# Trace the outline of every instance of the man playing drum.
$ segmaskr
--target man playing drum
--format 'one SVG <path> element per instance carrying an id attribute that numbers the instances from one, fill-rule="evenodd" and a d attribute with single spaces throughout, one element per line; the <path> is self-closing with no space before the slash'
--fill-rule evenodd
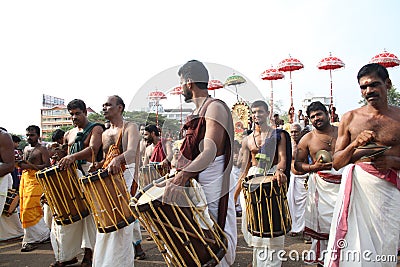
<path id="1" fill-rule="evenodd" d="M 137 177 L 137 169 L 140 159 L 140 150 L 139 146 L 140 136 L 138 128 L 136 124 L 132 122 L 127 122 L 123 120 L 123 114 L 125 106 L 124 102 L 119 96 L 115 95 L 107 98 L 103 105 L 103 110 L 105 118 L 110 121 L 110 128 L 105 131 L 102 136 L 103 148 L 104 155 L 108 153 L 110 147 L 118 143 L 119 136 L 121 136 L 122 140 L 119 150 L 121 154 L 115 156 L 108 164 L 106 168 L 110 174 L 115 175 L 121 172 L 122 168 L 126 166 L 123 177 L 124 176 L 128 192 L 130 191 L 134 177 Z M 103 233 L 97 232 L 96 239 L 96 244 L 94 252 L 94 257 L 93 266 L 134 266 L 134 252 L 132 243 L 133 239 L 133 231 L 140 231 L 139 223 L 137 221 L 125 227 L 109 233 Z M 101 167 L 103 162 L 95 164 L 97 169 Z"/>
<path id="2" fill-rule="evenodd" d="M 171 163 L 173 155 L 172 150 L 172 145 L 170 141 L 161 137 L 158 129 L 156 125 L 148 125 L 145 127 L 144 138 L 148 143 L 153 144 L 154 148 L 151 156 L 148 163 L 153 164 L 159 164 L 163 171 L 159 171 L 163 177 L 162 173 L 168 174 L 171 168 Z"/>
<path id="3" fill-rule="evenodd" d="M 67 104 L 67 109 L 71 116 L 72 121 L 75 127 L 64 134 L 64 143 L 68 145 L 68 155 L 60 159 L 58 166 L 62 170 L 66 169 L 73 164 L 78 164 L 78 176 L 82 176 L 88 173 L 89 167 L 93 160 L 93 156 L 98 154 L 102 145 L 101 137 L 103 132 L 103 128 L 101 124 L 92 123 L 88 121 L 86 105 L 81 99 L 75 99 Z M 80 254 L 84 248 L 84 255 L 81 266 L 91 266 L 92 258 L 96 235 L 96 229 L 92 215 L 90 215 L 82 219 L 71 224 L 65 225 L 58 225 L 53 220 L 51 234 L 51 241 L 56 260 L 51 266 L 64 266 L 77 262 L 76 256 Z"/>
<path id="4" fill-rule="evenodd" d="M 4 206 L 6 202 L 7 193 L 8 189 L 11 189 L 13 184 L 13 180 L 10 173 L 14 170 L 15 163 L 14 158 L 14 148 L 12 139 L 10 135 L 2 128 L 0 128 L 0 241 L 14 238 L 22 236 L 24 233 L 17 213 L 13 213 L 9 216 L 3 213 Z"/>
<path id="5" fill-rule="evenodd" d="M 37 248 L 36 244 L 48 240 L 50 232 L 43 219 L 43 212 L 40 203 L 40 198 L 43 192 L 42 189 L 35 176 L 36 171 L 43 169 L 51 165 L 47 148 L 43 146 L 39 143 L 40 129 L 37 125 L 30 125 L 26 130 L 27 142 L 31 145 L 24 148 L 24 152 L 23 161 L 19 162 L 19 167 L 23 170 L 20 185 L 20 215 L 22 226 L 24 229 L 24 238 L 22 242 L 22 252 L 27 252 Z"/>
<path id="6" fill-rule="evenodd" d="M 223 101 L 210 98 L 207 88 L 209 77 L 206 67 L 200 61 L 192 60 L 183 65 L 178 72 L 185 102 L 193 102 L 196 108 L 192 115 L 188 117 L 187 121 L 184 127 L 186 134 L 180 150 L 181 155 L 178 161 L 178 173 L 167 182 L 163 202 L 176 202 L 176 198 L 190 178 L 196 178 L 202 187 L 205 194 L 209 212 L 225 232 L 228 240 L 227 252 L 221 262 L 221 266 L 229 266 L 234 263 L 237 240 L 235 205 L 233 199 L 233 194 L 229 193 L 229 182 L 232 165 L 233 125 L 230 110 Z"/>
<path id="7" fill-rule="evenodd" d="M 329 232 L 334 208 L 336 201 L 341 179 L 341 174 L 332 169 L 332 160 L 331 153 L 333 153 L 337 136 L 337 127 L 330 124 L 330 118 L 326 107 L 321 102 L 317 101 L 311 103 L 307 108 L 307 114 L 310 119 L 314 129 L 301 138 L 297 150 L 297 156 L 295 160 L 295 170 L 304 173 L 309 173 L 308 188 L 308 194 L 306 204 L 305 221 L 306 219 L 304 234 L 308 235 L 312 237 L 312 245 L 305 262 L 317 264 L 323 264 L 324 252 L 327 247 Z M 309 161 L 309 156 L 311 159 L 311 164 Z"/>
<path id="8" fill-rule="evenodd" d="M 346 166 L 343 172 L 342 182 L 333 216 L 327 255 L 324 266 L 396 266 L 398 244 L 400 228 L 400 183 L 399 179 L 400 161 L 400 108 L 388 104 L 388 95 L 392 85 L 387 69 L 379 64 L 367 64 L 359 70 L 357 77 L 362 96 L 368 104 L 345 113 L 340 122 L 334 157 L 333 166 L 338 169 Z M 358 261 L 352 261 L 340 256 L 348 254 L 356 252 L 364 256 Z M 387 259 L 385 263 L 377 263 L 374 259 Z"/>
<path id="9" fill-rule="evenodd" d="M 242 173 L 236 188 L 235 199 L 241 195 L 240 202 L 242 206 L 242 231 L 245 239 L 248 245 L 253 247 L 253 266 L 281 266 L 281 261 L 277 256 L 277 252 L 284 249 L 284 235 L 272 238 L 262 237 L 252 235 L 248 230 L 246 216 L 246 211 L 245 200 L 242 193 L 242 183 L 248 175 L 255 175 L 259 173 L 270 172 L 274 172 L 273 179 L 277 180 L 279 186 L 283 186 L 290 174 L 291 154 L 290 137 L 288 133 L 280 129 L 274 129 L 268 124 L 269 114 L 268 105 L 263 101 L 259 101 L 254 102 L 251 106 L 252 117 L 256 127 L 255 131 L 242 140 L 242 167 L 241 171 Z M 256 156 L 265 144 L 267 140 L 272 140 L 272 137 L 276 137 L 281 140 L 273 145 L 272 155 L 270 169 L 259 171 L 258 164 Z"/>

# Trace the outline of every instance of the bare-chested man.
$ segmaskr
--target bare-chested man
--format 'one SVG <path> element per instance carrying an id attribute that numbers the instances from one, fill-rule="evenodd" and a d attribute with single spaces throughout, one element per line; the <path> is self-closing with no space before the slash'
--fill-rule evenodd
<path id="1" fill-rule="evenodd" d="M 193 102 L 196 108 L 192 115 L 188 117 L 184 127 L 186 131 L 184 140 L 180 148 L 181 154 L 178 160 L 177 173 L 167 184 L 164 196 L 164 201 L 175 201 L 180 192 L 190 178 L 198 177 L 197 181 L 202 186 L 206 199 L 209 213 L 226 233 L 228 244 L 227 251 L 219 266 L 230 266 L 234 263 L 237 240 L 235 206 L 233 200 L 233 196 L 229 191 L 229 184 L 232 162 L 233 130 L 233 124 L 230 110 L 223 101 L 211 98 L 208 94 L 207 86 L 209 79 L 208 70 L 202 62 L 196 60 L 192 60 L 185 63 L 178 71 L 180 82 L 186 102 Z"/>
<path id="2" fill-rule="evenodd" d="M 290 173 L 291 153 L 290 139 L 289 134 L 281 129 L 273 129 L 267 122 L 269 118 L 269 112 L 268 105 L 263 101 L 256 101 L 251 105 L 251 109 L 254 123 L 256 124 L 255 131 L 242 140 L 242 146 L 241 151 L 242 155 L 241 172 L 241 177 L 238 183 L 235 194 L 236 201 L 242 189 L 242 182 L 245 177 L 249 175 L 268 173 L 274 173 L 274 177 L 280 186 L 286 183 Z M 277 266 L 281 264 L 281 261 L 272 251 L 276 252 L 284 248 L 284 236 L 272 238 L 264 238 L 252 235 L 247 229 L 246 210 L 244 197 L 241 195 L 240 202 L 242 206 L 242 231 L 249 246 L 253 246 L 253 266 L 267 266 L 265 265 Z M 261 168 L 255 156 L 259 153 L 267 141 L 270 148 L 268 152 L 270 160 L 267 167 Z M 267 256 L 262 257 L 266 251 L 272 252 Z"/>
<path id="3" fill-rule="evenodd" d="M 160 164 L 163 169 L 162 173 L 169 173 L 171 166 L 171 162 L 173 155 L 172 150 L 172 146 L 171 141 L 166 138 L 162 138 L 158 129 L 156 125 L 147 125 L 145 128 L 144 138 L 147 142 L 152 144 L 154 147 L 153 151 L 147 163 L 154 164 Z"/>
<path id="4" fill-rule="evenodd" d="M 337 136 L 337 127 L 330 124 L 329 114 L 326 107 L 321 102 L 317 101 L 311 103 L 307 108 L 307 114 L 314 128 L 313 130 L 301 138 L 297 148 L 297 155 L 295 161 L 295 170 L 304 173 L 309 173 L 308 188 L 308 196 L 305 215 L 305 233 L 313 238 L 310 252 L 305 260 L 307 262 L 317 264 L 323 264 L 324 256 L 323 251 L 327 246 L 330 226 L 337 195 L 340 185 L 341 175 L 332 170 L 332 154 L 334 150 Z M 322 150 L 324 153 L 320 156 Z"/>
<path id="5" fill-rule="evenodd" d="M 359 71 L 357 77 L 362 96 L 366 100 L 367 105 L 345 113 L 340 121 L 338 137 L 335 150 L 333 166 L 338 169 L 347 165 L 343 172 L 342 183 L 333 218 L 329 243 L 329 255 L 325 262 L 325 266 L 377 266 L 376 258 L 384 256 L 388 260 L 385 266 L 396 266 L 398 244 L 400 228 L 400 182 L 399 178 L 400 162 L 400 108 L 388 104 L 388 92 L 392 85 L 388 72 L 385 67 L 378 64 L 369 64 L 362 67 Z M 368 257 L 361 257 L 360 261 L 350 262 L 340 256 L 347 255 L 349 251 L 364 252 L 368 251 Z M 346 247 L 341 246 L 345 240 Z"/>
<path id="6" fill-rule="evenodd" d="M 0 211 L 3 211 L 6 200 L 7 194 L 8 189 L 11 189 L 13 185 L 13 181 L 12 177 L 10 173 L 14 170 L 15 163 L 14 158 L 14 148 L 13 141 L 10 135 L 6 130 L 0 127 Z M 23 235 L 24 233 L 17 213 L 7 214 L 2 212 L 0 215 L 0 241 L 19 237 Z"/>
<path id="7" fill-rule="evenodd" d="M 105 118 L 110 121 L 110 128 L 105 131 L 102 136 L 103 147 L 103 151 L 106 156 L 110 147 L 118 143 L 120 144 L 119 150 L 121 154 L 114 157 L 106 167 L 109 173 L 116 174 L 120 172 L 122 167 L 126 166 L 124 177 L 128 192 L 130 191 L 134 177 L 137 177 L 137 168 L 139 164 L 139 147 L 140 135 L 136 123 L 124 121 L 123 116 L 125 105 L 121 97 L 114 95 L 107 98 L 103 105 L 103 110 Z M 134 227 L 140 225 L 136 222 L 110 233 L 101 233 L 97 232 L 96 241 L 96 245 L 94 253 L 94 265 L 99 267 L 104 266 L 134 266 L 134 252 L 132 243 L 133 239 L 133 231 L 140 231 L 140 227 Z"/>
<path id="8" fill-rule="evenodd" d="M 79 176 L 88 174 L 90 164 L 101 149 L 103 128 L 102 124 L 88 122 L 86 104 L 81 99 L 74 99 L 67 104 L 67 109 L 71 116 L 72 121 L 75 127 L 64 134 L 64 143 L 68 145 L 68 155 L 60 159 L 59 166 L 61 170 L 69 167 L 73 164 L 77 164 Z M 87 267 L 91 266 L 92 258 L 96 235 L 96 229 L 92 215 L 90 215 L 78 221 L 68 225 L 58 225 L 53 221 L 51 235 L 51 241 L 56 260 L 51 266 L 57 267 L 77 262 L 77 256 L 84 250 L 84 256 L 81 265 L 83 267 Z"/>
<path id="9" fill-rule="evenodd" d="M 30 145 L 26 147 L 25 146 L 23 160 L 19 163 L 19 167 L 23 170 L 20 185 L 20 216 L 22 225 L 24 229 L 24 238 L 22 242 L 22 252 L 27 252 L 37 248 L 37 243 L 48 241 L 50 232 L 43 219 L 43 212 L 40 203 L 40 198 L 43 192 L 42 189 L 35 176 L 36 171 L 43 169 L 50 166 L 49 152 L 46 147 L 42 146 L 39 142 L 40 130 L 39 126 L 31 125 L 26 130 L 27 141 Z"/>

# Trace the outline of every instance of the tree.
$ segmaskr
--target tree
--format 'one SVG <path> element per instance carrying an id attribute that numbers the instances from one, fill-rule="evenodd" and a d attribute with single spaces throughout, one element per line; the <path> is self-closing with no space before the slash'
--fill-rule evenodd
<path id="1" fill-rule="evenodd" d="M 154 113 L 149 113 L 142 111 L 126 111 L 124 114 L 124 119 L 130 121 L 132 121 L 139 125 L 142 124 L 147 125 L 151 124 L 156 125 L 156 121 L 157 121 L 156 117 L 157 115 Z M 179 133 L 180 129 L 180 123 L 178 120 L 170 119 L 166 118 L 166 116 L 159 114 L 158 115 L 158 123 L 162 131 L 165 133 L 169 131 L 173 133 Z"/>
<path id="2" fill-rule="evenodd" d="M 388 104 L 391 105 L 396 106 L 400 106 L 400 94 L 393 85 L 388 91 Z M 357 102 L 363 106 L 367 105 L 367 101 L 364 99 L 363 99 Z"/>
<path id="3" fill-rule="evenodd" d="M 99 113 L 93 112 L 95 113 L 90 113 L 88 116 L 88 120 L 91 122 L 96 122 L 104 124 L 105 123 L 105 119 L 103 113 Z"/>

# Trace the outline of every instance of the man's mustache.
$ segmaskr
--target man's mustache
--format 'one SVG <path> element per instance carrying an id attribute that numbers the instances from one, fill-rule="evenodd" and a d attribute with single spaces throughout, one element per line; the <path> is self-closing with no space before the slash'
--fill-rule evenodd
<path id="1" fill-rule="evenodd" d="M 366 95 L 366 97 L 367 99 L 371 97 L 379 97 L 379 94 L 375 92 L 373 92 Z"/>

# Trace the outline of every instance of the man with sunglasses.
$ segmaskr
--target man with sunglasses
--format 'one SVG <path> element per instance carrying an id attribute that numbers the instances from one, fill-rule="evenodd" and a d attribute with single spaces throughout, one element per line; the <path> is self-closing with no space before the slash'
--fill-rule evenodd
<path id="1" fill-rule="evenodd" d="M 325 261 L 325 266 L 377 266 L 376 261 L 385 256 L 387 266 L 396 266 L 400 226 L 400 182 L 399 178 L 400 162 L 400 108 L 388 104 L 388 93 L 392 85 L 387 69 L 381 65 L 372 63 L 364 66 L 359 70 L 357 77 L 361 93 L 367 104 L 344 114 L 340 123 L 333 163 L 333 168 L 338 169 L 346 166 L 343 172 L 342 182 L 334 212 L 330 233 L 330 238 L 328 246 L 328 254 Z M 356 263 L 343 256 L 355 251 L 364 256 Z"/>

